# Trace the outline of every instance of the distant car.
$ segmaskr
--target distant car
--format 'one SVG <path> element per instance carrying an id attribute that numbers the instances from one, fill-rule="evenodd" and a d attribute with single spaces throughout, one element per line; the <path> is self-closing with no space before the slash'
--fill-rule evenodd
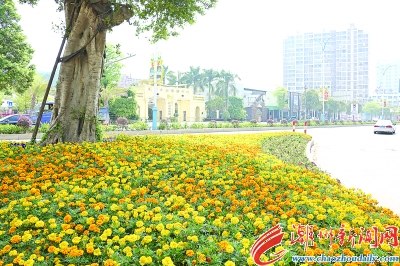
<path id="1" fill-rule="evenodd" d="M 9 115 L 4 117 L 0 119 L 0 124 L 16 125 L 17 124 L 19 119 L 23 116 L 27 117 L 32 120 L 32 118 L 27 114 L 12 114 L 14 115 Z"/>
<path id="2" fill-rule="evenodd" d="M 381 133 L 395 134 L 395 127 L 391 120 L 377 120 L 377 121 L 374 126 L 374 134 Z"/>
<path id="3" fill-rule="evenodd" d="M 43 124 L 47 124 L 51 122 L 52 116 L 52 111 L 46 110 L 42 113 L 41 120 L 41 122 L 39 123 Z M 31 116 L 32 118 L 32 123 L 35 124 L 36 124 L 38 115 L 38 113 L 35 114 Z"/>

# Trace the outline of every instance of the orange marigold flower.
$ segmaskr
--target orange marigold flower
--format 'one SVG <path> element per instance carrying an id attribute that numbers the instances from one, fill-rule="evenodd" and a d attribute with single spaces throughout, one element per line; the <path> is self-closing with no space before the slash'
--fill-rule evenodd
<path id="1" fill-rule="evenodd" d="M 367 248 L 366 247 L 363 251 L 364 256 L 365 255 L 367 255 L 371 254 L 371 250 Z"/>
<path id="2" fill-rule="evenodd" d="M 333 243 L 331 247 L 333 250 L 338 250 L 340 246 L 338 245 L 340 244 L 334 243 Z"/>
<path id="3" fill-rule="evenodd" d="M 54 246 L 52 245 L 48 247 L 47 251 L 50 253 L 54 253 L 55 252 L 57 248 Z"/>
<path id="4" fill-rule="evenodd" d="M 186 250 L 186 255 L 190 257 L 194 256 L 194 254 L 195 254 L 193 250 Z"/>
<path id="5" fill-rule="evenodd" d="M 343 254 L 347 256 L 353 256 L 354 254 L 350 249 L 346 248 L 343 250 Z"/>
<path id="6" fill-rule="evenodd" d="M 66 214 L 68 215 L 65 215 L 64 220 L 65 223 L 70 223 L 72 219 L 72 216 L 70 214 Z"/>
<path id="7" fill-rule="evenodd" d="M 98 232 L 100 232 L 100 228 L 95 224 L 90 224 L 89 229 L 89 231 Z"/>
<path id="8" fill-rule="evenodd" d="M 13 235 L 10 240 L 11 243 L 14 244 L 19 243 L 21 240 L 22 239 L 21 236 L 17 235 Z"/>
<path id="9" fill-rule="evenodd" d="M 115 261 L 111 259 L 107 259 L 104 263 L 104 266 L 114 266 L 118 265 L 116 261 L 115 263 Z"/>

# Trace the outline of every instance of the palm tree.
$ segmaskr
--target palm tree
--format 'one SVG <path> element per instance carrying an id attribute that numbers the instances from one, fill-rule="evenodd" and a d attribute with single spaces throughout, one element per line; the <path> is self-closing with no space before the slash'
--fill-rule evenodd
<path id="1" fill-rule="evenodd" d="M 203 79 L 203 83 L 208 89 L 208 101 L 210 101 L 212 97 L 212 93 L 213 95 L 215 92 L 215 86 L 214 81 L 219 77 L 219 73 L 216 71 L 212 69 L 203 69 L 203 74 L 202 72 Z"/>
<path id="2" fill-rule="evenodd" d="M 178 81 L 177 82 L 177 78 L 174 72 L 173 71 L 169 71 L 165 73 L 166 84 L 171 85 L 176 85 Z"/>
<path id="3" fill-rule="evenodd" d="M 182 81 L 188 85 L 188 86 L 193 88 L 194 93 L 195 95 L 198 91 L 199 90 L 203 91 L 204 89 L 202 82 L 202 76 L 200 73 L 200 67 L 194 67 L 190 66 L 190 70 L 183 75 L 182 80 Z"/>
<path id="4" fill-rule="evenodd" d="M 231 90 L 232 93 L 234 97 L 235 95 L 236 97 L 237 89 L 235 85 L 235 80 L 238 79 L 240 80 L 239 76 L 230 72 L 222 70 L 219 74 L 219 80 L 217 83 L 217 93 L 225 99 L 226 103 L 226 108 L 228 104 L 228 98 Z"/>
<path id="5" fill-rule="evenodd" d="M 168 71 L 169 67 L 165 65 L 163 65 L 162 68 L 162 81 L 164 85 L 166 84 L 167 76 Z"/>

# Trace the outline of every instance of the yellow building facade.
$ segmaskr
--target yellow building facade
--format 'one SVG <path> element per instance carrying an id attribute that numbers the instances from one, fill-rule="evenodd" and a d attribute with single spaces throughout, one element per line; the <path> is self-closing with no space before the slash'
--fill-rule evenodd
<path id="1" fill-rule="evenodd" d="M 205 104 L 205 97 L 202 95 L 195 95 L 192 89 L 184 86 L 157 85 L 156 90 L 152 84 L 142 83 L 135 87 L 135 96 L 138 106 L 138 112 L 139 118 L 143 121 L 147 121 L 152 120 L 152 109 L 154 105 L 154 99 L 157 99 L 158 116 L 157 117 L 158 121 L 165 120 L 171 120 L 176 118 L 178 122 L 202 122 L 206 115 Z"/>

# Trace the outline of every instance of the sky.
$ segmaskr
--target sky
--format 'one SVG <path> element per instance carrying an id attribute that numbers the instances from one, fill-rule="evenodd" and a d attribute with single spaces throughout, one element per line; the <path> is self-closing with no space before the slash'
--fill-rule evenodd
<path id="1" fill-rule="evenodd" d="M 340 31 L 348 29 L 351 24 L 367 33 L 369 37 L 370 69 L 370 85 L 374 86 L 376 63 L 388 63 L 400 60 L 400 36 L 398 32 L 398 0 L 282 0 L 278 1 L 258 0 L 219 0 L 215 8 L 208 10 L 204 16 L 199 16 L 195 24 L 187 26 L 180 31 L 180 35 L 152 45 L 142 36 L 135 36 L 134 27 L 127 24 L 120 25 L 107 35 L 107 43 L 115 44 L 119 43 L 124 54 L 135 54 L 135 56 L 123 61 L 123 73 L 139 79 L 148 78 L 151 58 L 156 54 L 161 56 L 170 70 L 183 72 L 188 71 L 190 66 L 206 69 L 225 70 L 240 76 L 239 85 L 248 88 L 270 90 L 282 85 L 283 65 L 283 41 L 289 36 L 309 32 Z M 40 0 L 36 7 L 17 5 L 21 19 L 20 23 L 29 42 L 35 51 L 33 61 L 39 71 L 51 72 L 61 41 L 61 34 L 53 29 L 53 24 L 60 24 L 61 14 L 56 12 L 56 7 L 53 0 Z"/>

